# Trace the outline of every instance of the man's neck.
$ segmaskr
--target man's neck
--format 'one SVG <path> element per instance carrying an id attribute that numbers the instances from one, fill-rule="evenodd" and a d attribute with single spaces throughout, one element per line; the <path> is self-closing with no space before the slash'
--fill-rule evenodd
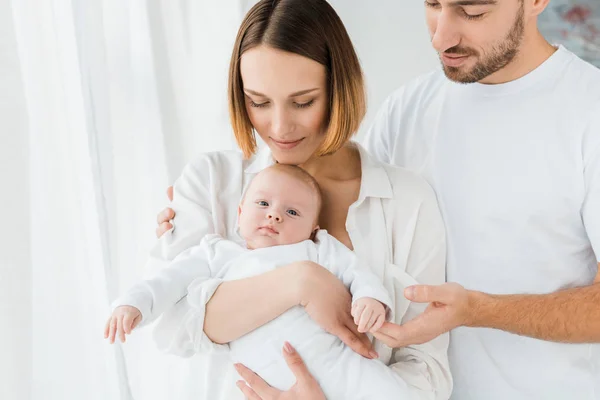
<path id="1" fill-rule="evenodd" d="M 547 60 L 558 49 L 546 41 L 547 40 L 537 31 L 530 39 L 525 38 L 519 51 L 511 63 L 502 69 L 480 81 L 481 84 L 500 84 L 510 82 L 518 79 L 528 74 L 537 68 Z"/>

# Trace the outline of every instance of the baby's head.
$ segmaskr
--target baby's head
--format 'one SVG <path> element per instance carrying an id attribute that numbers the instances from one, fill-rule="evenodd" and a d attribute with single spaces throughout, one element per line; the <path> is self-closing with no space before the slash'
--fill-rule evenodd
<path id="1" fill-rule="evenodd" d="M 280 245 L 294 244 L 311 238 L 313 234 L 318 228 L 318 221 L 322 200 L 320 188 L 312 176 L 302 169 L 296 166 L 280 164 L 275 164 L 259 173 L 252 181 L 243 198 L 238 210 L 238 221 L 241 235 L 247 243 L 248 248 L 254 249 Z"/>

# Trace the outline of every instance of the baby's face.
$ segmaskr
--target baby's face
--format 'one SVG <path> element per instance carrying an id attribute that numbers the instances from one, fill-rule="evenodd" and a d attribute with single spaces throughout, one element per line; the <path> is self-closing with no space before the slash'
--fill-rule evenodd
<path id="1" fill-rule="evenodd" d="M 294 244 L 309 239 L 317 226 L 318 211 L 317 196 L 306 182 L 287 173 L 274 169 L 268 169 L 256 176 L 247 191 L 239 210 L 239 226 L 241 235 L 246 241 L 248 248 L 253 249 L 268 247 L 278 245 Z"/>

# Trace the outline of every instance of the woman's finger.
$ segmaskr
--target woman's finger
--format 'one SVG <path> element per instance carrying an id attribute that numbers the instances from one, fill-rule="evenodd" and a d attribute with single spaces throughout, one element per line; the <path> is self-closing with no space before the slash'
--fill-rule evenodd
<path id="1" fill-rule="evenodd" d="M 358 339 L 368 349 L 369 353 L 364 357 L 371 358 L 377 358 L 380 356 L 373 350 L 373 344 L 368 336 L 364 333 L 360 333 L 358 330 L 358 326 L 354 323 L 352 319 L 348 319 L 346 322 L 346 326 Z"/>
<path id="2" fill-rule="evenodd" d="M 173 199 L 173 186 L 169 186 L 167 189 L 167 196 L 170 202 L 171 201 L 172 203 Z"/>
<path id="3" fill-rule="evenodd" d="M 237 387 L 239 388 L 248 400 L 264 400 L 261 397 L 256 394 L 252 388 L 247 385 L 244 381 L 241 380 L 236 382 Z"/>
<path id="4" fill-rule="evenodd" d="M 309 371 L 299 354 L 295 349 L 289 342 L 285 342 L 283 349 L 284 358 L 289 368 L 296 378 L 298 382 L 305 382 L 309 380 L 314 380 L 314 378 Z"/>
<path id="5" fill-rule="evenodd" d="M 342 326 L 339 330 L 332 334 L 338 337 L 338 338 L 355 352 L 361 355 L 366 358 L 374 358 L 378 357 L 376 352 L 372 351 L 372 345 L 366 336 L 361 334 L 354 330 L 355 326 L 351 318 L 346 325 Z"/>
<path id="6" fill-rule="evenodd" d="M 270 386 L 260 377 L 255 373 L 243 365 L 238 363 L 237 362 L 234 366 L 237 372 L 252 389 L 258 395 L 262 398 L 270 398 L 274 396 L 278 391 Z"/>

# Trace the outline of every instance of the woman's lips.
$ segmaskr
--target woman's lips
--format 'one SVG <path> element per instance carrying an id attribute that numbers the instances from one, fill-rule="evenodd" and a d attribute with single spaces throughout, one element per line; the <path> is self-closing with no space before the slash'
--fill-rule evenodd
<path id="1" fill-rule="evenodd" d="M 294 141 L 282 141 L 271 138 L 270 137 L 271 140 L 275 145 L 281 149 L 285 150 L 289 150 L 295 147 L 301 143 L 304 139 L 304 138 L 299 139 Z"/>

